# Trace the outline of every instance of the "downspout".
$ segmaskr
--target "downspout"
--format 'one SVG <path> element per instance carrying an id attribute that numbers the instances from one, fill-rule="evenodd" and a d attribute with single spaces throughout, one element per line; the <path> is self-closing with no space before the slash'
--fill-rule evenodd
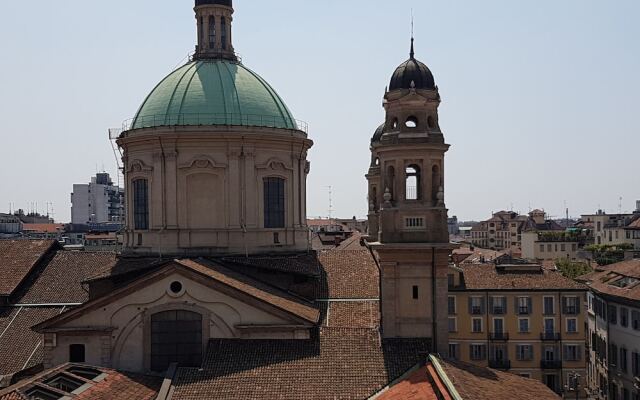
<path id="1" fill-rule="evenodd" d="M 438 354 L 439 353 L 438 349 L 437 322 L 438 309 L 437 304 L 437 296 L 436 291 L 437 287 L 436 280 L 436 267 L 435 263 L 436 259 L 435 252 L 435 246 L 432 249 L 432 304 L 433 314 L 432 335 L 434 346 L 433 345 L 434 353 Z"/>
<path id="2" fill-rule="evenodd" d="M 379 299 L 378 303 L 379 307 L 380 322 L 379 331 L 382 332 L 383 322 L 383 318 L 382 305 L 383 301 L 382 296 L 382 270 L 379 264 L 378 260 L 368 242 L 365 240 L 365 245 L 369 251 L 378 269 L 379 273 L 379 278 L 378 282 L 379 288 Z"/>

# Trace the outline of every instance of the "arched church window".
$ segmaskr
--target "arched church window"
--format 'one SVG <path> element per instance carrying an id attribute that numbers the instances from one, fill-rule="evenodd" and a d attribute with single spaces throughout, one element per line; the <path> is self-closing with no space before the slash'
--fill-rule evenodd
<path id="1" fill-rule="evenodd" d="M 377 193 L 377 189 L 374 185 L 374 187 L 372 187 L 369 201 L 371 206 L 372 206 L 372 211 L 377 211 L 378 209 L 378 202 Z"/>
<path id="2" fill-rule="evenodd" d="M 436 127 L 435 120 L 433 117 L 434 116 L 429 116 L 427 121 L 429 129 L 434 129 Z"/>
<path id="3" fill-rule="evenodd" d="M 415 116 L 411 116 L 409 117 L 408 117 L 405 123 L 405 126 L 408 128 L 416 128 L 418 125 L 418 120 Z"/>
<path id="4" fill-rule="evenodd" d="M 210 50 L 215 48 L 216 36 L 216 27 L 215 22 L 216 24 L 215 17 L 210 15 L 209 20 L 209 46 Z"/>
<path id="5" fill-rule="evenodd" d="M 439 189 L 441 185 L 441 176 L 440 169 L 438 165 L 434 165 L 432 168 L 432 184 L 431 197 L 434 204 L 437 204 L 438 200 L 438 195 Z"/>
<path id="6" fill-rule="evenodd" d="M 285 227 L 285 179 L 274 177 L 264 178 L 264 227 L 273 229 Z"/>
<path id="7" fill-rule="evenodd" d="M 415 165 L 411 165 L 406 168 L 406 171 L 405 200 L 418 200 L 420 197 L 420 168 Z"/>
<path id="8" fill-rule="evenodd" d="M 375 166 L 379 166 L 380 164 L 380 160 L 377 156 L 374 160 L 374 164 Z"/>
<path id="9" fill-rule="evenodd" d="M 149 215 L 148 182 L 146 179 L 137 179 L 133 181 L 133 197 L 134 219 L 134 229 L 139 230 L 147 230 L 149 227 Z"/>
<path id="10" fill-rule="evenodd" d="M 194 312 L 181 310 L 173 310 L 153 314 L 151 318 L 151 350 L 150 359 L 152 371 L 166 371 L 171 363 L 177 363 L 182 367 L 200 367 L 202 359 L 202 315 Z"/>
<path id="11" fill-rule="evenodd" d="M 221 29 L 221 35 L 222 49 L 225 50 L 227 49 L 227 26 L 226 19 L 223 15 L 223 17 L 221 17 L 221 26 L 220 31 Z"/>

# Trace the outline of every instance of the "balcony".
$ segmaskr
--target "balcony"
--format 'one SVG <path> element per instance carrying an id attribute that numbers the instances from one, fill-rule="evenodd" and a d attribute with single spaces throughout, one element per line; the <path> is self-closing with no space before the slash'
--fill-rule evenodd
<path id="1" fill-rule="evenodd" d="M 560 341 L 560 333 L 552 332 L 542 332 L 540 335 L 540 339 L 543 341 Z"/>
<path id="2" fill-rule="evenodd" d="M 471 314 L 474 315 L 482 315 L 483 313 L 482 311 L 482 307 L 478 306 L 472 306 L 471 309 Z"/>
<path id="3" fill-rule="evenodd" d="M 501 306 L 494 306 L 492 309 L 492 314 L 497 315 L 504 315 L 506 312 L 506 308 Z"/>
<path id="4" fill-rule="evenodd" d="M 558 360 L 542 360 L 541 363 L 541 369 L 561 369 L 562 367 L 562 361 Z"/>
<path id="5" fill-rule="evenodd" d="M 511 364 L 509 360 L 489 360 L 489 367 L 494 369 L 505 370 L 509 370 L 511 366 Z"/>
<path id="6" fill-rule="evenodd" d="M 518 306 L 518 314 L 521 315 L 526 315 L 530 314 L 530 311 L 528 307 L 524 306 L 520 306 L 519 308 Z"/>
<path id="7" fill-rule="evenodd" d="M 508 341 L 509 339 L 509 334 L 506 332 L 494 332 L 490 333 L 490 340 L 493 341 Z"/>

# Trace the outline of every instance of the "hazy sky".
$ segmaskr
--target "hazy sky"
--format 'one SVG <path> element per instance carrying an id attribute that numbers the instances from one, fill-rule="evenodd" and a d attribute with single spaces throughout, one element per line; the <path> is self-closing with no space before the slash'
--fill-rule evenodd
<path id="1" fill-rule="evenodd" d="M 332 185 L 335 215 L 346 217 L 366 215 L 366 173 L 369 163 L 369 139 L 383 119 L 382 96 L 394 68 L 408 58 L 411 7 L 416 20 L 416 56 L 433 71 L 443 100 L 440 120 L 447 142 L 452 145 L 446 160 L 446 200 L 451 214 L 463 219 L 480 219 L 507 207 L 527 213 L 529 207 L 546 209 L 551 215 L 562 216 L 565 200 L 573 215 L 595 211 L 598 207 L 617 212 L 620 196 L 623 210 L 632 210 L 640 196 L 639 158 L 640 140 L 640 1 L 543 0 L 527 1 L 321 0 L 235 0 L 234 44 L 244 63 L 272 84 L 298 119 L 307 121 L 315 144 L 310 155 L 312 166 L 309 182 L 309 216 L 328 215 L 328 186 Z M 196 42 L 193 0 L 0 1 L 0 211 L 8 210 L 10 201 L 23 208 L 36 201 L 43 212 L 46 202 L 54 202 L 56 220 L 69 221 L 72 183 L 85 183 L 99 169 L 115 172 L 115 161 L 106 131 L 132 117 L 151 88 L 183 61 Z"/>

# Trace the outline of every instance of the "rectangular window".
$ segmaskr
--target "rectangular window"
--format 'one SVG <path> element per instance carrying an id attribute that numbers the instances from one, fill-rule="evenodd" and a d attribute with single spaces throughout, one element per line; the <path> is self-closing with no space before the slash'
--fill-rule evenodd
<path id="1" fill-rule="evenodd" d="M 519 332 L 522 333 L 528 333 L 530 329 L 529 326 L 529 319 L 527 318 L 521 318 L 518 320 L 519 324 Z"/>
<path id="2" fill-rule="evenodd" d="M 419 297 L 419 287 L 417 286 L 413 286 L 412 291 L 412 292 L 413 299 L 418 299 Z"/>
<path id="3" fill-rule="evenodd" d="M 609 361 L 612 366 L 617 366 L 618 364 L 618 347 L 614 344 L 610 344 L 609 351 Z"/>
<path id="4" fill-rule="evenodd" d="M 520 315 L 526 315 L 531 314 L 531 310 L 532 300 L 530 297 L 517 297 L 516 300 L 516 313 Z"/>
<path id="5" fill-rule="evenodd" d="M 486 359 L 486 345 L 482 344 L 471 344 L 470 347 L 470 358 L 475 361 L 484 360 Z"/>
<path id="6" fill-rule="evenodd" d="M 265 228 L 276 229 L 285 227 L 285 180 L 280 178 L 264 178 L 264 222 Z"/>
<path id="7" fill-rule="evenodd" d="M 562 252 L 566 251 L 566 244 L 561 244 L 561 250 Z"/>
<path id="8" fill-rule="evenodd" d="M 470 297 L 469 300 L 469 304 L 470 314 L 475 315 L 479 315 L 484 314 L 484 298 L 480 297 Z"/>
<path id="9" fill-rule="evenodd" d="M 543 300 L 544 304 L 544 309 L 543 311 L 544 315 L 553 315 L 555 314 L 554 307 L 554 298 L 549 296 L 545 296 Z"/>
<path id="10" fill-rule="evenodd" d="M 448 274 L 448 285 L 451 289 L 452 288 L 455 286 L 455 275 L 453 274 Z"/>
<path id="11" fill-rule="evenodd" d="M 617 307 L 613 305 L 609 305 L 608 308 L 608 312 L 609 322 L 614 325 L 618 324 L 617 323 Z"/>
<path id="12" fill-rule="evenodd" d="M 579 345 L 565 345 L 564 348 L 564 360 L 567 361 L 580 361 L 581 357 L 580 351 L 581 346 Z"/>
<path id="13" fill-rule="evenodd" d="M 632 373 L 635 377 L 636 376 L 640 375 L 640 354 L 634 352 L 633 351 L 631 359 Z"/>
<path id="14" fill-rule="evenodd" d="M 577 333 L 577 319 L 575 318 L 568 318 L 566 319 L 567 329 L 567 333 Z"/>
<path id="15" fill-rule="evenodd" d="M 480 318 L 473 318 L 472 321 L 472 332 L 475 333 L 482 333 L 483 329 L 482 324 L 482 319 Z"/>
<path id="16" fill-rule="evenodd" d="M 540 252 L 542 252 L 543 254 L 545 247 L 544 249 L 544 244 L 541 244 L 540 247 Z"/>
<path id="17" fill-rule="evenodd" d="M 448 314 L 451 315 L 455 315 L 456 313 L 456 297 L 454 296 L 449 296 L 448 299 Z"/>
<path id="18" fill-rule="evenodd" d="M 640 312 L 634 310 L 634 311 L 631 312 L 631 325 L 634 330 L 640 330 Z"/>
<path id="19" fill-rule="evenodd" d="M 566 314 L 575 315 L 579 313 L 579 305 L 578 298 L 574 296 L 568 296 L 562 298 L 563 300 L 563 313 Z"/>
<path id="20" fill-rule="evenodd" d="M 494 314 L 501 315 L 506 313 L 506 297 L 492 297 L 490 298 L 491 304 L 491 308 L 492 314 Z"/>
<path id="21" fill-rule="evenodd" d="M 133 196 L 134 218 L 134 230 L 149 230 L 149 215 L 148 192 L 148 181 L 145 179 L 138 179 L 133 181 Z"/>
<path id="22" fill-rule="evenodd" d="M 533 346 L 531 345 L 517 345 L 516 348 L 516 352 L 517 360 L 522 361 L 529 361 L 533 359 Z"/>
<path id="23" fill-rule="evenodd" d="M 628 327 L 629 319 L 629 312 L 627 308 L 622 307 L 621 309 L 620 307 L 620 325 L 623 327 Z"/>
<path id="24" fill-rule="evenodd" d="M 420 217 L 408 217 L 410 218 L 405 218 L 405 227 L 411 229 L 419 229 L 424 227 L 424 218 Z"/>
<path id="25" fill-rule="evenodd" d="M 457 332 L 457 320 L 454 316 L 453 318 L 448 318 L 448 331 L 449 333 L 453 333 Z"/>
<path id="26" fill-rule="evenodd" d="M 450 343 L 449 346 L 449 357 L 455 360 L 459 360 L 460 356 L 459 351 L 459 344 L 455 343 Z"/>
<path id="27" fill-rule="evenodd" d="M 619 366 L 620 370 L 626 373 L 628 369 L 627 366 L 628 362 L 627 361 L 627 349 L 625 348 L 620 348 L 619 353 L 620 351 L 619 358 Z"/>

